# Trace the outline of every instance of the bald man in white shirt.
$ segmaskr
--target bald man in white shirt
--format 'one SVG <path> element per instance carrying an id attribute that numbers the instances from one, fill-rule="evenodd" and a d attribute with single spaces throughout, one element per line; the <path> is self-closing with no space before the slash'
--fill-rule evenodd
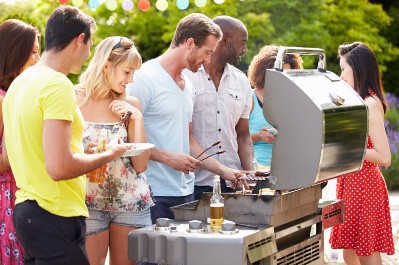
<path id="1" fill-rule="evenodd" d="M 204 191 L 212 192 L 213 180 L 215 173 L 222 176 L 222 192 L 232 192 L 237 183 L 236 179 L 242 175 L 241 170 L 252 170 L 253 147 L 249 130 L 249 116 L 252 106 L 252 90 L 249 82 L 245 74 L 235 67 L 239 64 L 241 58 L 247 51 L 248 32 L 245 26 L 240 20 L 227 16 L 220 16 L 212 19 L 223 31 L 223 36 L 211 58 L 210 62 L 202 65 L 196 73 L 187 70 L 183 71 L 193 83 L 194 91 L 194 110 L 190 133 L 191 141 L 191 153 L 194 157 L 213 144 L 220 141 L 218 145 L 207 151 L 207 155 L 225 150 L 222 154 L 213 155 L 213 159 L 207 159 L 202 162 L 201 168 L 195 171 L 195 188 L 194 195 L 197 200 Z M 225 180 L 232 182 L 226 186 Z"/>

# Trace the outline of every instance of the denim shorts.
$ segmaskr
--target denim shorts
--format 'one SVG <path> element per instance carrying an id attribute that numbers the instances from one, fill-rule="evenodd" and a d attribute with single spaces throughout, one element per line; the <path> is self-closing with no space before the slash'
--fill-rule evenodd
<path id="1" fill-rule="evenodd" d="M 142 227 L 146 226 L 151 225 L 151 218 L 150 209 L 145 210 L 138 212 L 114 212 L 106 211 L 91 209 L 89 207 L 89 216 L 86 220 L 86 235 L 96 234 L 109 229 L 110 225 L 114 225 L 134 227 Z"/>

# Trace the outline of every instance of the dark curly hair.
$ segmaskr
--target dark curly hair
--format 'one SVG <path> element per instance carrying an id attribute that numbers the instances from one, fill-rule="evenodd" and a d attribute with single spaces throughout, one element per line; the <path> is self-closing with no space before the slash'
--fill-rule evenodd
<path id="1" fill-rule="evenodd" d="M 275 45 L 268 45 L 263 47 L 262 47 L 257 55 L 255 55 L 250 64 L 248 70 L 248 77 L 252 87 L 255 88 L 264 88 L 265 80 L 266 69 L 273 69 L 279 47 Z M 302 58 L 297 54 L 287 54 L 284 59 L 284 64 L 289 64 L 292 69 L 302 69 Z"/>

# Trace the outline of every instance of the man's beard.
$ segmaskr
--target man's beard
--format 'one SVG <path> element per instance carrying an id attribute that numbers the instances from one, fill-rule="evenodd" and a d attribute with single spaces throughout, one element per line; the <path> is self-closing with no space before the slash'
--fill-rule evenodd
<path id="1" fill-rule="evenodd" d="M 197 72 L 199 69 L 202 63 L 198 63 L 196 60 L 196 53 L 191 53 L 188 57 L 187 59 L 189 67 L 189 70 L 193 72 Z"/>

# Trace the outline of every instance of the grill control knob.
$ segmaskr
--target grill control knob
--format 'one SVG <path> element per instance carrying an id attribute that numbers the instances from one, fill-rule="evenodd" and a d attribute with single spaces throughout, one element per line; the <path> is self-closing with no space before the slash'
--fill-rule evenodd
<path id="1" fill-rule="evenodd" d="M 198 220 L 191 220 L 193 221 L 189 221 L 189 229 L 202 229 L 202 222 Z"/>
<path id="2" fill-rule="evenodd" d="M 170 219 L 166 218 L 158 218 L 156 221 L 156 226 L 159 227 L 169 227 L 170 225 Z"/>
<path id="3" fill-rule="evenodd" d="M 189 222 L 189 227 L 187 231 L 190 233 L 200 233 L 204 232 L 203 225 L 202 227 L 202 222 L 198 220 L 192 220 L 190 221 Z"/>
<path id="4" fill-rule="evenodd" d="M 226 222 L 227 221 L 223 222 L 221 231 L 220 232 L 220 233 L 225 234 L 233 234 L 238 233 L 238 229 L 236 229 L 236 223 L 230 221 Z"/>
<path id="5" fill-rule="evenodd" d="M 235 231 L 236 227 L 236 224 L 233 222 L 224 222 L 222 225 L 222 231 Z"/>
<path id="6" fill-rule="evenodd" d="M 170 219 L 166 218 L 159 218 L 156 220 L 156 224 L 155 229 L 158 230 L 170 230 Z"/>

